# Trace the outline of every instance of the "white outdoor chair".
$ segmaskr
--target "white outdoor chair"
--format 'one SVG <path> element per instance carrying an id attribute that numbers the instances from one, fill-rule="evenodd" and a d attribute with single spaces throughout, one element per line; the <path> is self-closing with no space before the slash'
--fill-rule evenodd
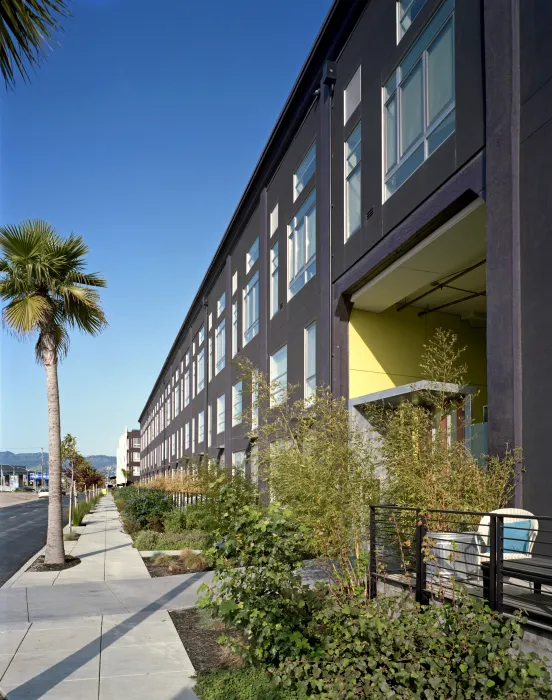
<path id="1" fill-rule="evenodd" d="M 514 508 L 504 508 L 491 511 L 492 513 L 508 515 L 503 520 L 505 528 L 510 523 L 521 522 L 527 520 L 531 520 L 530 528 L 526 529 L 520 529 L 516 534 L 516 539 L 527 536 L 527 544 L 525 552 L 517 551 L 508 551 L 508 538 L 504 536 L 504 547 L 503 560 L 530 558 L 531 554 L 538 532 L 538 521 L 534 516 L 534 514 L 526 510 Z M 479 548 L 480 564 L 490 558 L 490 538 L 489 534 L 490 530 L 490 517 L 486 515 L 481 519 L 477 533 L 479 542 Z"/>

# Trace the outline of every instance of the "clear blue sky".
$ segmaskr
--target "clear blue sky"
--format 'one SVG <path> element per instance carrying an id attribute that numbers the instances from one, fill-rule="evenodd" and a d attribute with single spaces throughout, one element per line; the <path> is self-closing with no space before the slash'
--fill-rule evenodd
<path id="1" fill-rule="evenodd" d="M 50 221 L 63 235 L 73 231 L 83 235 L 90 248 L 89 269 L 103 273 L 109 284 L 102 297 L 110 325 L 105 334 L 95 339 L 73 334 L 70 356 L 60 367 L 62 433 L 76 434 L 84 454 L 115 454 L 117 440 L 125 426 L 134 427 L 163 361 L 328 9 L 332 0 L 231 0 L 162 0 L 77 0 L 58 47 L 26 86 L 20 79 L 14 94 L 1 93 L 1 137 L 0 223 L 5 224 L 37 217 Z M 1 387 L 0 450 L 24 451 L 47 450 L 47 417 L 44 370 L 35 364 L 33 344 L 17 342 L 1 331 Z"/>

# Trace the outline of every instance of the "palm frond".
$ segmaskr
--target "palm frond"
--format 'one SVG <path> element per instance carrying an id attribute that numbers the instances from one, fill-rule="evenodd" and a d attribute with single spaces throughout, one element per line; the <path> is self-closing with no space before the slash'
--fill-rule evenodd
<path id="1" fill-rule="evenodd" d="M 40 64 L 46 57 L 46 49 L 48 42 L 54 34 L 62 29 L 60 19 L 69 16 L 69 0 L 0 0 L 0 68 L 6 87 L 14 87 L 17 72 L 26 82 L 29 78 L 27 65 L 33 67 Z"/>
<path id="2" fill-rule="evenodd" d="M 105 315 L 99 303 L 99 294 L 94 290 L 83 287 L 72 286 L 60 288 L 63 292 L 63 310 L 66 323 L 71 327 L 76 327 L 83 332 L 89 333 L 93 335 L 99 334 L 107 324 Z"/>
<path id="3" fill-rule="evenodd" d="M 72 271 L 67 274 L 65 280 L 66 284 L 73 285 L 77 284 L 92 287 L 106 287 L 107 283 L 105 279 L 100 276 L 99 273 L 84 273 L 76 271 Z"/>
<path id="4" fill-rule="evenodd" d="M 41 324 L 46 322 L 51 308 L 47 299 L 39 295 L 28 295 L 23 297 L 14 299 L 7 304 L 3 311 L 3 321 L 11 331 L 18 335 L 25 335 L 38 330 Z"/>

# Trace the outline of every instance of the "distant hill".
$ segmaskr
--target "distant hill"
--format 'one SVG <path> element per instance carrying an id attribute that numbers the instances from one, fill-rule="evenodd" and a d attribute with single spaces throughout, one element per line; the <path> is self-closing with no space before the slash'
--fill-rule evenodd
<path id="1" fill-rule="evenodd" d="M 0 452 L 0 464 L 7 465 L 12 465 L 30 467 L 40 467 L 41 461 L 41 453 L 22 453 L 16 454 L 8 451 Z M 116 465 L 116 457 L 105 455 L 91 455 L 86 458 L 91 462 L 92 466 L 100 471 L 105 472 L 105 467 Z M 44 452 L 44 466 L 47 467 L 48 463 L 48 454 Z"/>

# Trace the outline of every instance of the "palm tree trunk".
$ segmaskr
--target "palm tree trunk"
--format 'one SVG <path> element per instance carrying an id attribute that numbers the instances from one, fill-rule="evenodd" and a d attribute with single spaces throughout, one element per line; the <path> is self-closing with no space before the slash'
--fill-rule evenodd
<path id="1" fill-rule="evenodd" d="M 49 444 L 49 495 L 47 540 L 45 554 L 45 564 L 63 565 L 65 561 L 64 543 L 63 539 L 61 479 L 61 440 L 60 417 L 59 394 L 57 368 L 57 360 L 44 363 L 46 375 L 48 414 Z"/>

